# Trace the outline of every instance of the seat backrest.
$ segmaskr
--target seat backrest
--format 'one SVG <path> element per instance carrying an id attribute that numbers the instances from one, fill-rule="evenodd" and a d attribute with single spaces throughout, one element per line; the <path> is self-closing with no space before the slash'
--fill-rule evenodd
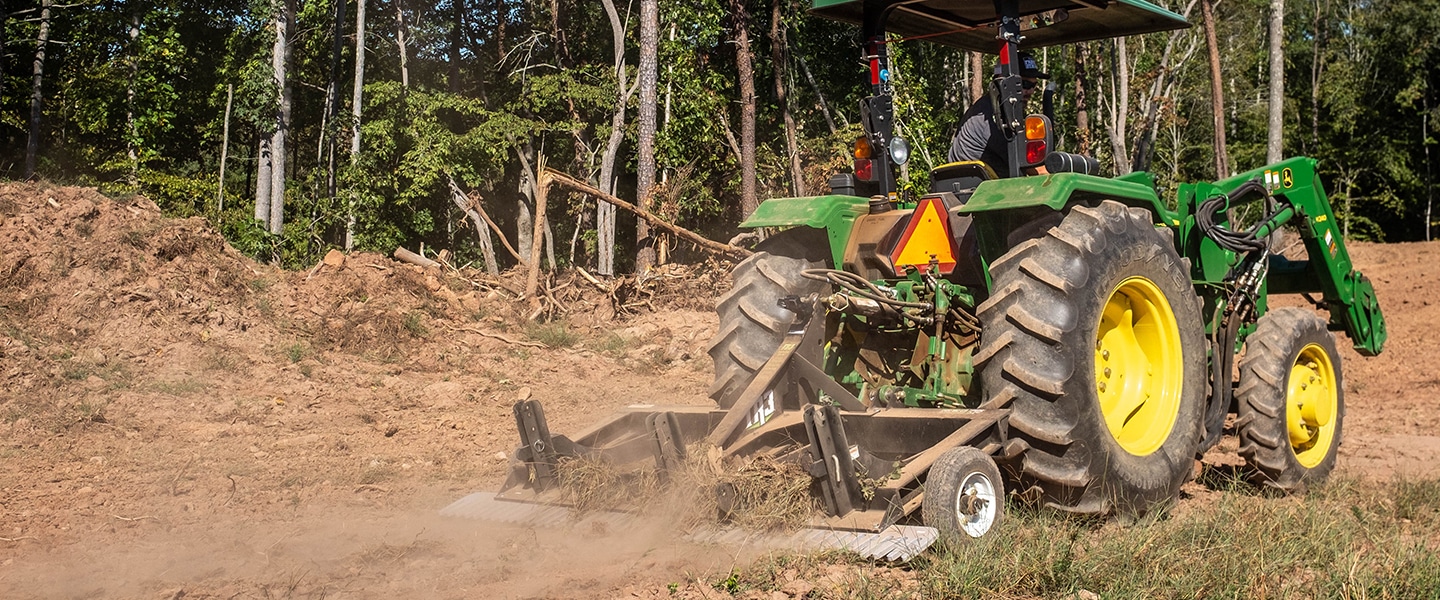
<path id="1" fill-rule="evenodd" d="M 981 182 L 998 178 L 992 169 L 982 161 L 963 161 L 941 165 L 931 171 L 931 182 L 930 193 L 946 192 L 954 194 L 962 203 L 967 200 Z"/>

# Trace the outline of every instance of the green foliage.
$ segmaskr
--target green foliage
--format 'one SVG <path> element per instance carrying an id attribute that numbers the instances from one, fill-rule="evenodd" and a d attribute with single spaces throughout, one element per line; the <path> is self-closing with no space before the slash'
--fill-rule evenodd
<path id="1" fill-rule="evenodd" d="M 514 245 L 521 241 L 522 210 L 532 211 L 526 158 L 597 183 L 616 108 L 624 111 L 614 193 L 633 201 L 638 95 L 620 90 L 609 20 L 600 3 L 566 1 L 488 12 L 450 0 L 407 6 L 409 87 L 401 85 L 393 10 L 371 7 L 359 156 L 350 156 L 354 5 L 337 25 L 338 0 L 300 2 L 292 39 L 293 105 L 284 233 L 272 236 L 252 220 L 257 145 L 273 129 L 279 97 L 272 80 L 273 2 L 265 0 L 126 1 L 54 7 L 42 91 L 40 175 L 100 187 L 113 194 L 144 193 L 173 216 L 207 216 L 242 252 L 292 268 L 308 267 L 353 232 L 356 248 L 388 253 L 397 246 L 450 248 L 461 262 L 480 259 L 474 230 L 451 199 L 450 178 L 483 207 Z M 1351 237 L 1381 240 L 1423 239 L 1437 166 L 1432 164 L 1440 102 L 1429 85 L 1440 68 L 1440 45 L 1428 33 L 1440 26 L 1440 0 L 1286 3 L 1285 153 L 1316 157 L 1343 226 Z M 1178 182 L 1214 178 L 1208 68 L 1202 30 L 1189 30 L 1127 39 L 1130 112 L 1114 120 L 1116 41 L 1036 50 L 1059 85 L 1055 127 L 1061 149 L 1092 153 L 1108 168 L 1117 165 L 1108 130 L 1113 121 L 1126 125 L 1121 143 L 1131 155 L 1154 123 L 1148 168 L 1167 191 Z M 740 169 L 733 142 L 740 134 L 740 105 L 731 2 L 666 0 L 660 4 L 659 99 L 657 214 L 716 239 L 728 239 L 739 220 Z M 809 193 L 823 193 L 829 174 L 849 168 L 849 144 L 858 133 L 856 105 L 870 92 L 853 25 L 820 20 L 807 14 L 808 2 L 779 3 L 789 45 L 784 68 Z M 892 42 L 897 130 L 910 141 L 913 158 L 900 179 L 903 189 L 922 194 L 931 167 L 943 163 L 960 116 L 970 103 L 967 54 L 920 40 Z M 1266 150 L 1267 72 L 1266 1 L 1237 0 L 1216 5 L 1230 157 L 1236 170 L 1260 166 Z M 4 22 L 7 60 L 0 75 L 0 172 L 16 178 L 25 159 L 38 1 L 14 8 Z M 781 111 L 774 88 L 769 2 L 746 2 L 755 72 L 759 182 L 763 196 L 789 196 L 792 183 Z M 560 265 L 570 261 L 589 266 L 597 255 L 593 197 L 554 192 L 547 214 Z M 634 85 L 638 49 L 636 23 L 622 14 L 625 82 Z M 227 88 L 234 90 L 225 182 L 217 181 Z M 634 245 L 633 216 L 619 215 L 617 256 L 627 256 Z M 327 113 L 327 91 L 333 84 L 339 104 Z M 1075 85 L 1083 80 L 1087 93 L 1082 107 Z M 332 55 L 337 30 L 342 37 L 340 57 Z M 1189 5 L 1171 0 L 1161 3 L 1178 12 Z M 216 204 L 216 187 L 223 183 L 223 210 Z M 1082 72 L 1078 60 L 1082 47 L 1090 56 Z M 516 264 L 501 250 L 501 266 Z"/>

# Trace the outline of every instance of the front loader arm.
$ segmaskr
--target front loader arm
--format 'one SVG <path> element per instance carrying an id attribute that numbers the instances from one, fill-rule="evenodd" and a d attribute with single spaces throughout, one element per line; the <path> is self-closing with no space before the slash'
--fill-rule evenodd
<path id="1" fill-rule="evenodd" d="M 1228 193 L 1248 181 L 1261 180 L 1282 206 L 1288 203 L 1257 236 L 1268 235 L 1287 221 L 1295 223 L 1307 250 L 1307 260 L 1292 261 L 1280 256 L 1270 256 L 1266 291 L 1271 294 L 1322 294 L 1321 302 L 1329 310 L 1331 328 L 1346 331 L 1358 353 L 1372 357 L 1381 351 L 1387 336 L 1384 319 L 1372 284 L 1362 273 L 1354 268 L 1333 210 L 1315 170 L 1317 160 L 1297 156 L 1285 161 L 1236 175 L 1214 184 L 1213 189 Z M 1205 191 L 1198 189 L 1194 200 L 1197 206 Z"/>

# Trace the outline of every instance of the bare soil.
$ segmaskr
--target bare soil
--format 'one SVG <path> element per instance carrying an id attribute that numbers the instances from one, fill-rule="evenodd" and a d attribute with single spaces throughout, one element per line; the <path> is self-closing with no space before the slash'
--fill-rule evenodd
<path id="1" fill-rule="evenodd" d="M 448 274 L 404 264 L 373 254 L 334 255 L 308 272 L 283 272 L 237 254 L 204 219 L 167 219 L 145 198 L 111 200 L 89 189 L 6 183 L 0 193 L 0 598 L 515 598 L 672 597 L 707 597 L 729 569 L 753 558 L 738 549 L 687 546 L 664 522 L 617 532 L 598 527 L 536 530 L 440 518 L 436 510 L 472 491 L 497 489 L 515 443 L 510 406 L 521 397 L 541 398 L 554 431 L 574 431 L 627 404 L 703 404 L 711 373 L 704 347 L 716 325 L 708 306 L 725 285 L 724 266 L 672 267 L 609 292 L 573 274 L 547 282 L 550 325 L 530 325 L 519 273 L 493 279 L 470 269 Z M 1388 318 L 1390 341 L 1383 356 L 1369 359 L 1344 350 L 1347 419 L 1339 471 L 1369 478 L 1440 474 L 1440 410 L 1435 405 L 1440 376 L 1420 363 L 1440 345 L 1440 243 L 1351 246 L 1354 261 L 1374 282 Z M 788 588 L 798 597 L 827 583 L 801 580 Z M 1194 490 L 1184 502 L 1206 502 L 1206 493 Z"/>

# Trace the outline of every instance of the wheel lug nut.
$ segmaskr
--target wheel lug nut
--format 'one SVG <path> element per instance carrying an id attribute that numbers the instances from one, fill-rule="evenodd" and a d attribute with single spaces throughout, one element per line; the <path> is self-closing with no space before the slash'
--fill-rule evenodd
<path id="1" fill-rule="evenodd" d="M 1102 358 L 1102 359 L 1107 360 L 1109 359 L 1110 353 L 1106 350 L 1102 350 L 1101 354 Z"/>
<path id="2" fill-rule="evenodd" d="M 1106 383 L 1102 381 L 1098 383 L 1098 387 L 1099 391 L 1103 392 L 1106 391 Z"/>
<path id="3" fill-rule="evenodd" d="M 1112 372 L 1110 368 L 1106 367 L 1105 369 L 1104 367 L 1103 373 L 1104 377 L 1108 378 L 1111 376 Z"/>

